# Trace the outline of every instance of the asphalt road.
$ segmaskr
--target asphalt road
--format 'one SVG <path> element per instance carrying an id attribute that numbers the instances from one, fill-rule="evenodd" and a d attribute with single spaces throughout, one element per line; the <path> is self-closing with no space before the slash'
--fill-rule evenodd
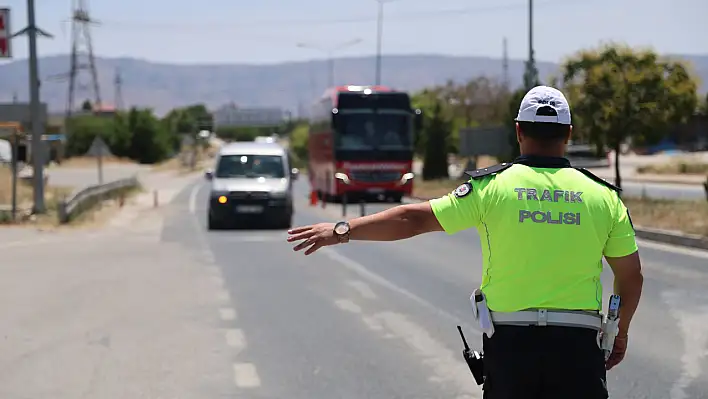
<path id="1" fill-rule="evenodd" d="M 394 243 L 355 243 L 326 249 L 309 257 L 292 251 L 283 231 L 234 231 L 206 232 L 205 223 L 207 188 L 200 182 L 177 195 L 173 207 L 183 210 L 165 220 L 160 241 L 182 248 L 203 247 L 203 255 L 219 269 L 228 301 L 220 316 L 229 325 L 225 343 L 233 350 L 234 382 L 238 393 L 251 398 L 481 398 L 481 394 L 461 359 L 456 324 L 464 326 L 471 344 L 479 344 L 468 303 L 469 293 L 481 282 L 481 251 L 478 234 L 470 230 L 450 237 L 441 232 Z M 641 252 L 645 270 L 644 298 L 631 328 L 628 358 L 608 375 L 612 397 L 652 399 L 708 398 L 708 253 L 641 242 Z M 296 225 L 338 220 L 342 209 L 330 203 L 324 210 L 307 206 L 305 182 L 298 182 Z M 602 276 L 605 288 L 611 287 L 611 273 Z M 387 205 L 369 205 L 368 212 L 382 209 Z"/>

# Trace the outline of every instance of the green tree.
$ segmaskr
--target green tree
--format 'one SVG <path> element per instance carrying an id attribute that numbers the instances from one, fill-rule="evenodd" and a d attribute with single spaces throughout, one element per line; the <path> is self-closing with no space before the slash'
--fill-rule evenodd
<path id="1" fill-rule="evenodd" d="M 225 140 L 236 141 L 252 141 L 259 136 L 268 136 L 272 134 L 274 130 L 274 127 L 245 127 L 225 126 L 215 128 L 215 132 L 217 136 Z"/>
<path id="2" fill-rule="evenodd" d="M 87 111 L 89 112 L 93 110 L 93 107 L 90 101 L 89 100 L 85 100 L 82 104 L 81 108 L 83 111 Z"/>
<path id="3" fill-rule="evenodd" d="M 504 124 L 507 129 L 505 130 L 508 136 L 508 140 L 510 153 L 505 158 L 506 161 L 511 161 L 520 155 L 520 151 L 516 133 L 516 124 L 515 119 L 517 116 L 521 102 L 527 91 L 525 88 L 519 88 L 510 95 L 507 102 L 507 108 L 504 120 Z"/>
<path id="4" fill-rule="evenodd" d="M 309 153 L 308 149 L 309 127 L 307 123 L 300 123 L 289 133 L 289 144 L 291 152 L 293 156 L 293 164 L 297 167 L 303 167 L 307 166 L 308 155 Z"/>
<path id="5" fill-rule="evenodd" d="M 165 159 L 172 153 L 169 133 L 153 114 L 151 110 L 132 108 L 128 114 L 127 122 L 128 128 L 132 133 L 130 149 L 130 154 L 131 158 L 141 163 L 148 164 L 156 163 Z"/>
<path id="6" fill-rule="evenodd" d="M 535 57 L 532 51 L 529 58 L 525 63 L 525 70 L 523 78 L 524 83 L 524 87 L 527 91 L 536 86 L 540 85 L 539 74 L 536 64 Z"/>
<path id="7" fill-rule="evenodd" d="M 684 122 L 694 113 L 697 103 L 697 84 L 681 62 L 661 58 L 651 50 L 637 51 L 624 45 L 610 44 L 600 48 L 581 51 L 563 64 L 562 71 L 566 92 L 573 107 L 574 123 L 594 145 L 607 145 L 615 151 L 615 183 L 621 187 L 619 157 L 621 144 L 628 140 L 637 145 L 653 144 L 661 140 L 671 125 Z"/>
<path id="8" fill-rule="evenodd" d="M 426 127 L 425 125 L 426 137 L 423 170 L 422 172 L 424 180 L 429 180 L 445 178 L 449 178 L 448 169 L 448 142 L 450 134 L 451 124 L 444 116 L 442 106 L 439 101 L 434 105 L 432 114 L 430 118 L 426 118 Z"/>
<path id="9" fill-rule="evenodd" d="M 96 117 L 92 115 L 73 116 L 68 122 L 68 129 L 66 149 L 66 153 L 67 157 L 84 156 L 89 149 L 96 136 L 101 136 L 108 144 L 112 138 L 113 132 L 113 122 L 109 119 Z"/>

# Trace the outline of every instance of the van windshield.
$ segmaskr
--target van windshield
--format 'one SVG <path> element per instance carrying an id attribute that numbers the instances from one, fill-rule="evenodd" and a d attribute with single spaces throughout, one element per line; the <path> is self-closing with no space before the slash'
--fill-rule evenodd
<path id="1" fill-rule="evenodd" d="M 282 157 L 277 155 L 222 155 L 219 160 L 215 173 L 215 178 L 256 178 L 260 177 L 275 178 L 285 178 L 285 170 Z"/>

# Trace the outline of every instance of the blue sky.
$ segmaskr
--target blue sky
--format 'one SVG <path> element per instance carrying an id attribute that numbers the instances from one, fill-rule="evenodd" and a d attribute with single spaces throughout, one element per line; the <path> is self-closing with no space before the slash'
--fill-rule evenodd
<path id="1" fill-rule="evenodd" d="M 175 63 L 264 63 L 322 58 L 323 52 L 296 47 L 298 42 L 321 47 L 330 47 L 355 39 L 361 39 L 360 43 L 335 53 L 339 56 L 374 54 L 376 45 L 376 0 L 203 0 L 199 2 L 182 0 L 94 0 L 88 5 L 93 17 L 101 22 L 92 32 L 96 54 L 103 56 L 125 56 Z M 537 59 L 557 61 L 583 47 L 597 46 L 601 41 L 615 40 L 638 46 L 650 46 L 661 53 L 708 54 L 708 0 L 535 0 L 535 43 Z M 500 57 L 502 51 L 502 39 L 507 37 L 510 58 L 527 58 L 527 0 L 480 1 L 476 0 L 395 0 L 385 5 L 384 53 L 430 53 Z M 70 0 L 36 0 L 38 26 L 56 35 L 54 39 L 40 39 L 40 55 L 68 53 L 70 49 Z M 26 25 L 26 0 L 0 0 L 12 10 L 14 31 Z M 16 58 L 25 58 L 27 53 L 26 37 L 13 41 Z"/>

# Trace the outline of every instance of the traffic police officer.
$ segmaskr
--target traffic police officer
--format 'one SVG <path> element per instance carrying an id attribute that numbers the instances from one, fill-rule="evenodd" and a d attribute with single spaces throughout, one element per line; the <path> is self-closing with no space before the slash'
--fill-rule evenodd
<path id="1" fill-rule="evenodd" d="M 336 223 L 324 223 L 290 229 L 288 242 L 301 241 L 293 248 L 308 255 L 325 246 L 356 240 L 389 241 L 405 239 L 427 232 L 442 231 L 452 234 L 473 227 L 477 228 L 482 242 L 483 272 L 481 287 L 494 325 L 494 333 L 484 337 L 484 397 L 489 399 L 552 398 L 594 399 L 607 398 L 606 372 L 622 360 L 626 351 L 630 322 L 639 302 L 643 281 L 639 256 L 630 215 L 619 196 L 619 189 L 583 169 L 573 168 L 564 155 L 572 129 L 569 105 L 563 94 L 555 88 L 540 86 L 529 91 L 522 101 L 516 122 L 516 134 L 522 155 L 512 162 L 470 172 L 471 179 L 448 195 L 427 202 L 397 206 L 379 213 Z M 601 271 L 603 255 L 615 276 L 614 292 L 622 297 L 618 335 L 608 360 L 598 345 L 602 299 Z"/>

